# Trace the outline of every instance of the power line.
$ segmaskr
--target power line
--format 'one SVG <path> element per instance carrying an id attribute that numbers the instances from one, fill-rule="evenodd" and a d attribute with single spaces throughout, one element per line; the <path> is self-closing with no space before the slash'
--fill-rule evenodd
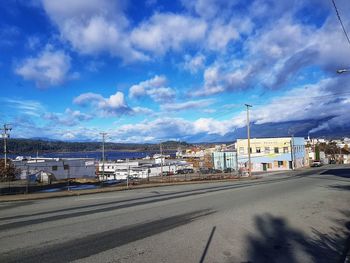
<path id="1" fill-rule="evenodd" d="M 100 132 L 100 135 L 102 135 L 102 181 L 104 180 L 105 170 L 105 138 L 107 134 L 106 132 Z"/>
<path id="2" fill-rule="evenodd" d="M 3 130 L 2 137 L 3 135 L 4 143 L 4 166 L 6 172 L 7 164 L 7 140 L 9 137 L 9 133 L 12 129 L 12 128 L 9 124 L 5 124 L 2 126 L 4 127 L 0 129 L 1 130 Z"/>
<path id="3" fill-rule="evenodd" d="M 345 28 L 339 13 L 338 9 L 334 0 L 332 0 L 333 5 L 336 12 L 337 16 L 342 28 L 347 40 L 350 46 L 350 40 Z"/>

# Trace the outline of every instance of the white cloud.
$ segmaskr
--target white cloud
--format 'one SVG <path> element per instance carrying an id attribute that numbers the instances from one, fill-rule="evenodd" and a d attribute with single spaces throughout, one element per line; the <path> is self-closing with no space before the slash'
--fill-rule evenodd
<path id="1" fill-rule="evenodd" d="M 150 114 L 154 112 L 148 108 L 142 107 L 137 107 L 133 108 L 128 105 L 126 101 L 123 92 L 117 91 L 116 93 L 106 98 L 99 94 L 88 92 L 90 93 L 85 93 L 81 94 L 75 98 L 74 97 L 73 103 L 84 107 L 90 107 L 96 110 L 97 108 L 97 113 L 104 117 L 125 115 L 142 114 Z"/>
<path id="2" fill-rule="evenodd" d="M 218 121 L 211 119 L 206 119 L 202 118 L 197 120 L 193 122 L 186 120 L 182 118 L 172 118 L 167 117 L 163 118 L 158 118 L 150 121 L 146 120 L 140 123 L 134 124 L 128 124 L 120 126 L 118 129 L 111 131 L 111 136 L 117 140 L 126 140 L 137 137 L 137 141 L 145 141 L 144 138 L 154 138 L 158 139 L 181 138 L 194 135 L 203 133 L 214 134 L 218 134 L 222 135 L 226 133 L 232 129 L 232 125 L 225 121 Z"/>
<path id="3" fill-rule="evenodd" d="M 253 73 L 253 67 L 249 65 L 241 67 L 239 66 L 235 66 L 235 70 L 230 69 L 230 63 L 218 63 L 206 68 L 204 72 L 204 87 L 194 92 L 192 95 L 197 96 L 206 96 L 219 93 L 226 91 L 233 91 L 243 89 L 249 87 L 249 82 Z"/>
<path id="4" fill-rule="evenodd" d="M 209 20 L 214 18 L 218 16 L 220 14 L 222 16 L 226 15 L 226 12 L 232 9 L 232 6 L 236 4 L 237 1 L 231 0 L 232 1 L 222 0 L 181 0 L 182 4 L 188 9 L 193 12 L 202 17 Z"/>
<path id="5" fill-rule="evenodd" d="M 194 10 L 195 15 L 190 12 L 183 13 L 157 12 L 137 24 L 129 20 L 126 14 L 126 1 L 94 0 L 80 0 L 72 1 L 66 0 L 58 1 L 42 0 L 44 9 L 51 20 L 58 28 L 61 39 L 67 42 L 77 51 L 82 54 L 95 55 L 105 53 L 121 58 L 124 62 L 147 61 L 153 56 L 162 56 L 171 51 L 179 52 L 190 46 L 197 49 L 202 48 L 220 53 L 225 52 L 227 45 L 231 42 L 239 39 L 241 33 L 251 32 L 252 24 L 251 20 L 243 17 L 236 19 L 231 19 L 232 15 L 229 11 L 236 1 L 222 1 L 202 0 L 183 3 L 189 10 Z M 220 12 L 220 18 L 216 15 Z"/>
<path id="6" fill-rule="evenodd" d="M 157 13 L 150 18 L 151 19 L 145 21 L 132 31 L 131 38 L 132 43 L 139 48 L 159 55 L 163 55 L 170 50 L 181 50 L 185 44 L 193 43 L 197 43 L 204 40 L 207 26 L 205 22 L 197 18 L 189 16 L 170 13 Z"/>
<path id="7" fill-rule="evenodd" d="M 348 93 L 340 94 L 333 94 L 334 87 L 338 86 L 340 81 L 337 79 L 328 78 L 320 81 L 318 83 L 307 85 L 307 87 L 300 87 L 292 89 L 284 95 L 273 99 L 264 105 L 253 105 L 250 116 L 251 121 L 256 124 L 275 123 L 305 120 L 320 120 L 332 118 L 330 120 L 326 121 L 317 128 L 318 131 L 331 125 L 332 128 L 348 125 L 349 120 L 348 113 L 350 109 L 350 96 Z M 234 125 L 237 127 L 243 127 L 245 124 L 245 113 L 242 112 L 234 118 Z M 302 96 L 302 94 L 307 94 L 307 96 Z M 349 85 L 350 81 L 346 83 Z"/>
<path id="8" fill-rule="evenodd" d="M 207 42 L 207 47 L 212 50 L 224 51 L 226 47 L 230 41 L 236 40 L 241 36 L 235 27 L 236 25 L 232 23 L 225 23 L 221 21 L 216 21 L 211 24 L 211 25 L 210 29 L 208 33 Z"/>
<path id="9" fill-rule="evenodd" d="M 56 125 L 73 126 L 77 125 L 81 122 L 90 120 L 93 118 L 92 115 L 87 114 L 77 110 L 73 110 L 69 108 L 67 108 L 64 113 L 46 113 L 43 115 L 43 119 L 50 120 L 52 124 L 56 126 Z"/>
<path id="10" fill-rule="evenodd" d="M 77 77 L 77 73 L 70 74 L 71 60 L 70 56 L 61 50 L 53 50 L 51 46 L 47 46 L 46 48 L 35 57 L 31 57 L 27 58 L 18 65 L 15 69 L 16 74 L 20 75 L 25 79 L 34 81 L 38 87 L 44 87 L 61 85 L 62 84 L 69 79 Z"/>
<path id="11" fill-rule="evenodd" d="M 92 106 L 97 108 L 101 112 L 103 116 L 115 116 L 119 115 L 128 114 L 132 111 L 130 107 L 126 103 L 123 92 L 117 91 L 116 93 L 105 99 L 102 95 L 94 93 L 84 93 L 73 99 L 73 103 L 78 105 L 85 106 Z"/>
<path id="12" fill-rule="evenodd" d="M 145 96 L 147 96 L 151 97 L 154 101 L 159 102 L 173 100 L 176 94 L 174 90 L 172 88 L 168 87 L 167 86 L 167 81 L 166 77 L 162 75 L 160 76 L 157 75 L 152 78 L 148 80 L 144 81 L 132 86 L 129 90 L 129 97 L 132 98 L 137 98 Z"/>
<path id="13" fill-rule="evenodd" d="M 128 32 L 129 22 L 127 18 L 124 14 L 124 1 L 92 0 L 79 0 L 73 1 L 67 0 L 57 1 L 43 0 L 43 5 L 45 10 L 54 23 L 58 26 L 62 39 L 68 41 L 72 46 L 76 50 L 83 54 L 90 54 L 109 53 L 110 55 L 119 57 L 128 62 L 139 60 L 148 60 L 147 56 L 133 48 L 130 43 L 128 36 Z"/>
<path id="14" fill-rule="evenodd" d="M 4 98 L 0 101 L 3 101 L 8 106 L 16 110 L 19 114 L 23 114 L 31 116 L 38 117 L 44 112 L 45 112 L 45 108 L 40 102 L 32 100 L 10 99 L 12 98 Z"/>
<path id="15" fill-rule="evenodd" d="M 168 111 L 177 111 L 184 110 L 193 109 L 197 108 L 202 109 L 214 103 L 214 100 L 212 99 L 206 99 L 202 100 L 197 100 L 189 101 L 178 103 L 167 103 L 161 106 L 162 109 Z"/>
<path id="16" fill-rule="evenodd" d="M 203 85 L 201 89 L 196 91 L 194 95 L 210 95 L 240 89 L 247 89 L 258 84 L 271 88 L 281 88 L 292 78 L 299 72 L 307 67 L 320 67 L 323 71 L 334 72 L 338 68 L 347 67 L 349 63 L 347 59 L 350 55 L 348 44 L 344 39 L 343 33 L 339 28 L 339 24 L 335 17 L 331 16 L 326 20 L 323 25 L 317 28 L 315 25 L 302 23 L 290 15 L 284 14 L 279 19 L 271 20 L 268 19 L 264 25 L 260 27 L 255 27 L 254 35 L 250 35 L 244 43 L 242 55 L 238 60 L 233 53 L 218 58 L 210 65 L 205 70 L 203 76 Z M 285 5 L 278 8 L 285 9 Z M 236 27 L 238 31 L 243 30 Z M 350 26 L 348 21 L 346 26 Z M 237 22 L 229 22 L 234 24 Z M 212 25 L 216 23 L 215 20 Z M 250 32 L 248 25 L 248 32 Z"/>
<path id="17" fill-rule="evenodd" d="M 185 61 L 183 67 L 186 71 L 187 70 L 193 74 L 197 73 L 197 72 L 205 67 L 205 60 L 206 60 L 205 56 L 201 54 L 194 55 L 196 56 L 185 55 Z"/>

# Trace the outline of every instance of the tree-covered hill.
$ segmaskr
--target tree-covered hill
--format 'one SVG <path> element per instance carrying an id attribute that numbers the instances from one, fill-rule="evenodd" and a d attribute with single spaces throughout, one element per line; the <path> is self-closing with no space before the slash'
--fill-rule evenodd
<path id="1" fill-rule="evenodd" d="M 48 152 L 73 152 L 96 151 L 100 151 L 102 147 L 102 142 L 72 142 L 58 141 L 35 139 L 10 139 L 7 143 L 8 153 L 18 154 L 23 153 Z M 155 144 L 147 143 L 148 144 L 119 143 L 105 142 L 105 150 L 108 151 L 159 151 L 159 144 Z M 191 145 L 185 142 L 170 141 L 162 142 L 163 151 L 170 150 L 175 150 L 179 147 L 188 147 Z M 0 145 L 0 153 L 3 148 L 3 140 L 1 140 Z"/>

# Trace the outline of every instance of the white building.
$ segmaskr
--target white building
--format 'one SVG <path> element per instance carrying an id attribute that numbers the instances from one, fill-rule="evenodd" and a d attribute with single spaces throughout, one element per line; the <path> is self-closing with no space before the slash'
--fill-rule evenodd
<path id="1" fill-rule="evenodd" d="M 95 178 L 95 171 L 96 173 L 95 163 L 94 159 L 90 158 L 30 158 L 17 157 L 13 162 L 16 168 L 20 169 L 21 173 L 20 174 L 20 179 L 26 179 L 28 175 L 36 174 L 41 173 L 46 173 L 54 175 L 54 180 L 72 179 L 83 178 Z"/>
<path id="2" fill-rule="evenodd" d="M 163 174 L 176 174 L 178 170 L 185 169 L 189 169 L 193 168 L 192 164 L 188 164 L 186 161 L 172 160 L 165 160 L 163 157 L 163 164 L 158 157 L 157 159 L 141 159 L 129 161 L 115 162 L 105 162 L 104 169 L 103 168 L 103 163 L 99 161 L 98 168 L 98 174 L 100 180 L 126 180 L 128 175 L 133 178 L 147 178 L 153 176 L 159 176 Z"/>

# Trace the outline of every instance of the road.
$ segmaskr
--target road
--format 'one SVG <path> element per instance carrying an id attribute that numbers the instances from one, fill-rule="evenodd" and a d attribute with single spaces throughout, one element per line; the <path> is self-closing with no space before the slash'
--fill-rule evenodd
<path id="1" fill-rule="evenodd" d="M 349 236 L 350 222 L 350 166 L 337 166 L 333 165 L 300 172 L 288 172 L 256 180 L 169 186 L 80 196 L 31 201 L 0 203 L 0 262 L 194 262 L 342 262 L 350 242 Z"/>

